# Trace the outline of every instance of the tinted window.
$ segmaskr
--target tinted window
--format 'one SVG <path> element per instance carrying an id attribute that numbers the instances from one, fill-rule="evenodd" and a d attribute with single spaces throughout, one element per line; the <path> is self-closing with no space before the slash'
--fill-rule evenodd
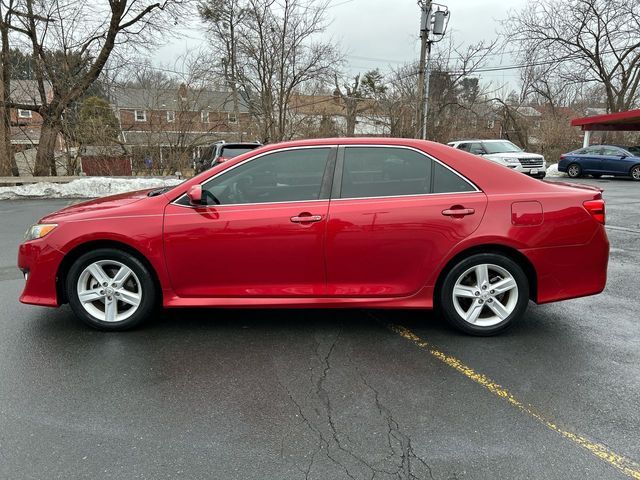
<path id="1" fill-rule="evenodd" d="M 602 155 L 609 156 L 622 156 L 624 152 L 620 149 L 613 147 L 603 147 L 602 151 Z"/>
<path id="2" fill-rule="evenodd" d="M 457 148 L 461 150 L 466 151 L 468 152 L 470 148 L 470 144 L 468 143 L 460 143 Z"/>
<path id="3" fill-rule="evenodd" d="M 230 159 L 253 150 L 258 147 L 252 147 L 244 146 L 227 146 L 222 148 L 221 155 L 223 157 Z"/>
<path id="4" fill-rule="evenodd" d="M 577 154 L 586 155 L 601 155 L 602 149 L 601 147 L 587 147 L 577 152 Z"/>
<path id="5" fill-rule="evenodd" d="M 222 204 L 236 204 L 314 200 L 319 199 L 322 181 L 330 148 L 315 148 L 313 149 L 298 149 L 272 153 L 244 163 L 213 179 L 203 185 L 203 204 L 215 204 L 215 198 Z"/>
<path id="6" fill-rule="evenodd" d="M 470 143 L 467 151 L 473 154 L 480 155 L 481 155 L 487 152 L 486 151 L 482 144 L 478 142 L 474 142 L 476 143 Z"/>
<path id="7" fill-rule="evenodd" d="M 475 191 L 474 187 L 461 177 L 447 168 L 437 162 L 433 162 L 433 193 L 445 193 L 464 192 Z"/>
<path id="8" fill-rule="evenodd" d="M 416 151 L 402 148 L 382 147 L 349 147 L 345 149 L 341 191 L 341 198 L 355 198 L 423 194 L 430 193 L 432 160 Z"/>

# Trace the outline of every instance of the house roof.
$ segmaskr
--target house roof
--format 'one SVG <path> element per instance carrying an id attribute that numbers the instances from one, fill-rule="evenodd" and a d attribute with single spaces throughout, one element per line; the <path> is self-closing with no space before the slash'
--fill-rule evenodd
<path id="1" fill-rule="evenodd" d="M 571 125 L 581 127 L 583 131 L 640 131 L 640 109 L 610 114 L 605 114 L 581 118 L 577 118 L 571 121 Z"/>
<path id="2" fill-rule="evenodd" d="M 130 146 L 183 147 L 208 145 L 215 142 L 230 137 L 230 132 L 150 132 L 140 131 L 122 131 L 122 141 Z"/>
<path id="3" fill-rule="evenodd" d="M 532 107 L 528 106 L 521 106 L 516 109 L 517 113 L 523 116 L 528 117 L 540 117 L 541 113 L 539 111 Z"/>
<path id="4" fill-rule="evenodd" d="M 19 103 L 23 103 L 35 105 L 39 105 L 42 103 L 38 88 L 38 82 L 35 80 L 21 80 L 13 79 L 10 83 L 10 97 L 12 101 Z M 49 99 L 52 92 L 52 88 L 50 82 L 45 82 L 45 94 Z"/>
<path id="5" fill-rule="evenodd" d="M 112 93 L 112 103 L 118 108 L 149 110 L 173 110 L 206 111 L 233 112 L 234 108 L 232 93 L 227 91 L 218 91 L 203 89 L 184 88 L 184 97 L 180 88 L 145 88 L 121 86 L 117 86 Z M 240 94 L 239 99 L 239 113 L 245 113 L 249 112 L 247 100 Z"/>
<path id="6" fill-rule="evenodd" d="M 41 130 L 40 127 L 31 127 L 29 126 L 25 127 L 15 126 L 11 126 L 11 144 L 16 145 L 38 145 L 39 143 Z"/>

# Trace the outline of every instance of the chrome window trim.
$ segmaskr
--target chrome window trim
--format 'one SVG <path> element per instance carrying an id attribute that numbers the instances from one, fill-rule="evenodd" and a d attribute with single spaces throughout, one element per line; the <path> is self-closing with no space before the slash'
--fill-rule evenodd
<path id="1" fill-rule="evenodd" d="M 266 155 L 283 151 L 316 148 L 329 148 L 344 147 L 346 151 L 348 147 L 401 148 L 414 151 L 439 164 L 453 173 L 474 188 L 474 191 L 458 192 L 427 193 L 419 194 L 398 195 L 367 197 L 334 198 L 313 200 L 306 200 L 279 202 L 244 203 L 236 204 L 212 205 L 203 205 L 199 206 L 191 205 L 184 205 L 176 203 L 186 196 L 185 192 L 170 203 L 180 207 L 191 208 L 215 208 L 260 205 L 288 204 L 293 203 L 326 202 L 357 200 L 366 200 L 404 198 L 443 195 L 460 195 L 467 194 L 482 193 L 482 190 L 474 183 L 446 164 L 429 154 L 421 150 L 414 147 L 404 145 L 382 144 L 370 145 L 372 144 L 329 144 L 323 145 L 285 147 L 268 151 L 247 159 L 220 172 L 200 183 L 202 185 L 235 168 L 246 163 Z"/>
<path id="2" fill-rule="evenodd" d="M 425 193 L 421 194 L 394 195 L 369 197 L 331 198 L 331 201 L 342 200 L 369 199 L 382 198 L 389 198 L 410 197 L 423 196 L 442 195 L 459 194 L 478 193 L 483 191 L 474 183 L 449 166 L 433 156 L 421 150 L 414 147 L 403 145 L 397 145 L 379 144 L 375 145 L 361 144 L 348 144 L 346 145 L 340 145 L 345 148 L 345 152 L 349 147 L 384 148 L 401 148 L 414 151 L 439 164 L 457 176 L 473 188 L 475 191 L 459 192 Z"/>

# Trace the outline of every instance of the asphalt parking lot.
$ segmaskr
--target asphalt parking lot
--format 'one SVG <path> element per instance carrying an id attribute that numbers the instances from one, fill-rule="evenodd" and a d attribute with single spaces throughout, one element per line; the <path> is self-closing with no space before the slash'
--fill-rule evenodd
<path id="1" fill-rule="evenodd" d="M 26 228 L 44 214 L 66 205 L 69 200 L 29 200 L 0 202 L 0 477 L 10 479 L 369 479 L 640 479 L 640 301 L 640 183 L 607 178 L 581 181 L 605 188 L 611 255 L 607 290 L 599 296 L 540 306 L 531 304 L 525 320 L 504 335 L 493 338 L 474 338 L 452 331 L 435 315 L 417 311 L 189 310 L 166 311 L 137 331 L 110 334 L 90 330 L 75 320 L 68 306 L 57 310 L 20 305 L 17 300 L 24 280 L 15 266 L 17 247 Z"/>

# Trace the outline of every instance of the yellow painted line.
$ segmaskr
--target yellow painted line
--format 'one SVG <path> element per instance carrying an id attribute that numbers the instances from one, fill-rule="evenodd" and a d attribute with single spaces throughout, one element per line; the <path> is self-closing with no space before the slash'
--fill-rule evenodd
<path id="1" fill-rule="evenodd" d="M 436 358 L 483 387 L 493 394 L 503 399 L 524 413 L 532 417 L 554 432 L 571 441 L 633 479 L 640 480 L 640 465 L 614 452 L 605 446 L 593 441 L 586 437 L 565 429 L 545 417 L 530 405 L 526 404 L 518 399 L 504 387 L 466 365 L 456 358 L 446 354 L 423 340 L 410 330 L 402 326 L 396 325 L 386 325 L 392 330 L 421 348 L 426 350 Z"/>

